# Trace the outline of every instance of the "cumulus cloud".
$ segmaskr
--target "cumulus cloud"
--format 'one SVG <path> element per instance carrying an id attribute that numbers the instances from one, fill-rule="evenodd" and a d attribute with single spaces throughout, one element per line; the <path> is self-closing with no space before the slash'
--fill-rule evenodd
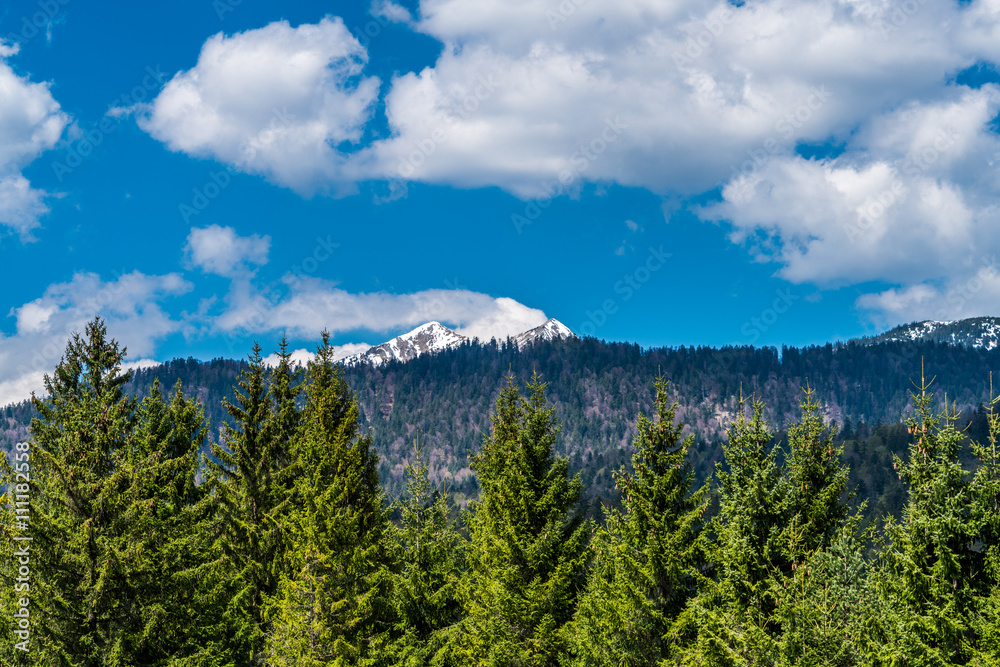
<path id="1" fill-rule="evenodd" d="M 336 345 L 332 346 L 334 361 L 339 361 L 351 356 L 362 353 L 368 350 L 372 346 L 366 343 L 350 343 L 342 345 Z M 296 349 L 291 354 L 291 361 L 294 366 L 304 367 L 316 357 L 316 353 L 306 349 Z M 277 366 L 280 360 L 278 354 L 274 353 L 264 358 L 264 362 L 266 366 L 273 368 Z"/>
<path id="2" fill-rule="evenodd" d="M 204 228 L 192 228 L 187 238 L 187 243 L 184 250 L 189 264 L 207 273 L 228 277 L 248 275 L 252 266 L 260 266 L 267 263 L 271 240 L 269 235 L 262 236 L 255 234 L 248 236 L 239 236 L 233 228 L 211 225 Z"/>
<path id="3" fill-rule="evenodd" d="M 547 0 L 422 0 L 417 17 L 391 2 L 375 3 L 373 13 L 403 21 L 441 41 L 445 48 L 433 66 L 394 77 L 383 101 L 391 135 L 347 154 L 334 144 L 359 139 L 377 100 L 378 80 L 361 76 L 368 54 L 336 18 L 294 28 L 282 22 L 229 37 L 217 35 L 205 43 L 197 67 L 178 74 L 151 106 L 141 126 L 173 149 L 216 159 L 306 192 L 340 188 L 353 179 L 418 181 L 467 187 L 498 186 L 525 198 L 572 191 L 585 182 L 611 181 L 663 193 L 698 194 L 727 181 L 755 151 L 791 156 L 799 144 L 847 138 L 873 116 L 908 104 L 933 102 L 948 93 L 947 80 L 957 71 L 998 51 L 990 39 L 1000 23 L 997 9 L 982 1 L 963 5 L 926 3 L 900 21 L 896 4 L 845 0 L 765 0 L 736 7 L 729 3 L 594 0 L 555 5 Z M 296 117 L 250 159 L 240 152 L 241 139 L 268 123 L 272 108 L 288 109 Z"/>
<path id="4" fill-rule="evenodd" d="M 747 243 L 760 260 L 777 262 L 779 275 L 793 282 L 832 286 L 878 280 L 899 286 L 860 298 L 858 304 L 873 320 L 889 322 L 940 315 L 944 319 L 995 312 L 999 305 L 988 275 L 984 286 L 968 297 L 955 297 L 962 284 L 981 281 L 980 271 L 1000 249 L 1000 213 L 994 200 L 1000 184 L 995 166 L 1000 156 L 1000 138 L 990 127 L 1000 110 L 1000 88 L 990 85 L 977 90 L 956 86 L 945 99 L 925 104 L 915 103 L 874 117 L 847 142 L 844 153 L 833 159 L 809 160 L 796 156 L 778 156 L 762 162 L 729 181 L 722 191 L 723 201 L 701 211 L 705 219 L 726 220 L 734 225 L 733 240 Z"/>
<path id="5" fill-rule="evenodd" d="M 384 292 L 354 293 L 338 288 L 335 283 L 319 279 L 286 276 L 282 293 L 268 294 L 245 281 L 233 281 L 223 312 L 207 316 L 205 320 L 215 331 L 232 335 L 246 335 L 264 332 L 284 332 L 291 336 L 315 339 L 324 328 L 335 334 L 361 331 L 384 332 L 413 327 L 435 320 L 452 327 L 460 334 L 485 340 L 493 338 L 503 339 L 544 323 L 548 319 L 543 311 L 525 306 L 510 298 L 492 296 L 463 289 L 434 289 L 405 294 L 393 294 Z"/>
<path id="6" fill-rule="evenodd" d="M 6 60 L 18 53 L 18 45 L 8 45 L 0 39 L 0 224 L 19 234 L 22 240 L 33 240 L 32 231 L 40 226 L 40 218 L 50 211 L 45 201 L 52 194 L 33 187 L 21 173 L 23 169 L 45 151 L 53 148 L 70 121 L 51 94 L 48 83 L 33 83 L 26 77 L 18 76 Z"/>
<path id="7" fill-rule="evenodd" d="M 396 77 L 386 99 L 386 114 L 395 135 L 372 148 L 382 169 L 395 177 L 465 186 L 498 185 L 525 197 L 570 190 L 587 181 L 610 181 L 666 193 L 692 194 L 714 188 L 765 141 L 772 152 L 792 153 L 798 144 L 846 136 L 873 114 L 910 101 L 939 96 L 949 75 L 984 56 L 987 40 L 977 47 L 967 35 L 996 23 L 996 16 L 985 16 L 966 30 L 942 31 L 939 25 L 962 23 L 971 8 L 925 4 L 898 29 L 891 23 L 896 6 L 889 3 L 767 0 L 735 7 L 727 3 L 592 0 L 558 5 L 542 0 L 423 0 L 417 27 L 445 43 L 444 51 L 433 67 Z"/>
<path id="8" fill-rule="evenodd" d="M 156 363 L 147 358 L 154 355 L 158 341 L 182 329 L 182 323 L 164 311 L 162 302 L 190 291 L 193 286 L 177 274 L 154 276 L 133 272 L 107 281 L 92 273 L 78 273 L 68 282 L 50 285 L 41 297 L 10 311 L 16 322 L 16 333 L 6 336 L 0 334 L 0 405 L 26 399 L 32 391 L 39 392 L 43 389 L 42 378 L 57 365 L 72 334 L 82 332 L 88 322 L 96 316 L 104 317 L 110 334 L 128 349 L 130 362 L 140 366 Z"/>
<path id="9" fill-rule="evenodd" d="M 390 0 L 378 0 L 372 3 L 370 12 L 372 16 L 392 22 L 406 24 L 412 22 L 413 18 L 411 12 L 406 8 Z"/>
<path id="10" fill-rule="evenodd" d="M 219 161 L 305 194 L 338 191 L 351 185 L 352 177 L 346 173 L 349 146 L 359 140 L 376 100 L 380 83 L 377 78 L 360 76 L 368 54 L 339 19 L 324 18 L 317 24 L 292 28 L 286 20 L 230 36 L 217 34 L 204 43 L 195 68 L 177 73 L 151 103 L 140 109 L 139 126 L 172 150 Z"/>
<path id="11" fill-rule="evenodd" d="M 878 0 L 762 0 L 737 6 L 725 1 L 593 0 L 583 3 L 542 0 L 422 0 L 413 14 L 388 0 L 374 4 L 373 15 L 402 22 L 442 42 L 442 53 L 431 67 L 394 76 L 383 97 L 389 135 L 357 147 L 377 103 L 379 80 L 363 76 L 367 53 L 336 18 L 294 28 L 283 22 L 228 37 L 219 34 L 205 43 L 196 68 L 179 73 L 148 109 L 141 126 L 174 150 L 216 159 L 305 193 L 343 192 L 360 179 L 387 179 L 400 197 L 410 181 L 470 188 L 497 186 L 526 199 L 576 193 L 585 183 L 613 183 L 647 189 L 676 201 L 722 188 L 721 202 L 700 211 L 705 219 L 732 225 L 732 241 L 746 243 L 757 260 L 774 262 L 782 278 L 828 287 L 871 281 L 886 282 L 885 297 L 858 302 L 864 312 L 920 303 L 919 294 L 971 279 L 974 269 L 962 267 L 972 251 L 988 254 L 998 249 L 996 199 L 1000 150 L 993 120 L 1000 109 L 997 87 L 973 89 L 956 84 L 956 74 L 977 63 L 1000 63 L 1000 6 L 993 0 L 903 4 Z M 240 147 L 271 120 L 272 110 L 287 108 L 294 117 L 249 155 Z M 836 158 L 805 159 L 809 146 L 842 146 Z"/>

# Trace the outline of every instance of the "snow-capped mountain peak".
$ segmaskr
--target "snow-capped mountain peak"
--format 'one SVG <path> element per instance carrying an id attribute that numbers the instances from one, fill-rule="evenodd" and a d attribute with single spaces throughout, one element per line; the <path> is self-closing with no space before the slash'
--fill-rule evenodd
<path id="1" fill-rule="evenodd" d="M 436 353 L 456 347 L 470 339 L 433 320 L 391 340 L 344 359 L 345 364 L 369 363 L 377 366 L 394 359 L 405 362 L 427 353 Z M 572 338 L 576 337 L 572 331 L 558 320 L 550 319 L 541 325 L 512 337 L 511 340 L 521 349 L 536 342 Z"/>
<path id="2" fill-rule="evenodd" d="M 547 341 L 577 337 L 569 328 L 554 318 L 551 318 L 541 325 L 518 335 L 513 338 L 519 349 L 539 341 Z"/>
<path id="3" fill-rule="evenodd" d="M 408 332 L 379 345 L 370 348 L 365 352 L 345 359 L 346 364 L 362 362 L 378 365 L 391 360 L 407 361 L 426 353 L 434 353 L 460 345 L 467 339 L 437 322 L 433 321 L 424 324 Z"/>

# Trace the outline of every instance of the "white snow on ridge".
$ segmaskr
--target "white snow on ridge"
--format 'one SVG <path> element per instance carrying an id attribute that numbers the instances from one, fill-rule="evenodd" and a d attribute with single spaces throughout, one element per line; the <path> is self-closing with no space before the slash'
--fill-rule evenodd
<path id="1" fill-rule="evenodd" d="M 367 350 L 344 359 L 344 364 L 369 363 L 375 365 L 380 365 L 391 360 L 407 361 L 427 353 L 435 353 L 456 347 L 471 339 L 457 333 L 435 321 L 424 324 L 409 332 Z M 550 319 L 544 324 L 519 334 L 511 339 L 521 349 L 537 341 L 562 339 L 576 337 L 570 329 L 555 319 Z"/>
<path id="2" fill-rule="evenodd" d="M 577 336 L 566 326 L 553 318 L 551 318 L 540 326 L 517 335 L 513 339 L 520 350 L 525 347 L 538 341 L 545 341 L 568 338 L 576 338 Z"/>
<path id="3" fill-rule="evenodd" d="M 924 321 L 896 328 L 874 338 L 875 342 L 908 342 L 922 340 L 940 340 L 955 345 L 962 345 L 975 348 L 995 349 L 1000 343 L 1000 318 L 988 317 L 980 317 L 954 321 Z M 946 328 L 953 328 L 949 332 Z"/>

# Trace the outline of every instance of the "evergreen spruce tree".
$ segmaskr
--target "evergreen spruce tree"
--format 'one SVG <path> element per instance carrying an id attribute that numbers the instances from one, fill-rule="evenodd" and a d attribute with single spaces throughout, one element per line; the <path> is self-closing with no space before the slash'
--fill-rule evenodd
<path id="1" fill-rule="evenodd" d="M 40 416 L 32 422 L 32 439 L 26 452 L 30 466 L 29 514 L 20 521 L 28 526 L 4 525 L 4 538 L 30 534 L 31 653 L 33 664 L 86 666 L 186 664 L 203 650 L 177 632 L 176 623 L 197 611 L 185 596 L 172 588 L 195 564 L 174 557 L 194 530 L 184 511 L 195 503 L 192 495 L 198 448 L 205 434 L 201 411 L 178 394 L 168 408 L 159 393 L 141 404 L 124 392 L 130 375 L 120 370 L 126 352 L 107 336 L 105 324 L 98 318 L 87 325 L 84 337 L 74 335 L 53 375 L 45 377 L 46 399 L 32 398 Z M 3 664 L 18 664 L 23 656 L 16 656 L 9 662 Z"/>
<path id="2" fill-rule="evenodd" d="M 463 644 L 464 665 L 555 665 L 566 649 L 563 628 L 570 620 L 584 581 L 589 556 L 588 541 L 590 528 L 575 511 L 582 490 L 579 477 L 569 478 L 567 460 L 556 458 L 553 452 L 557 431 L 553 409 L 546 406 L 543 384 L 536 375 L 528 386 L 529 398 L 522 398 L 511 375 L 497 400 L 490 435 L 485 439 L 480 453 L 472 458 L 472 466 L 479 480 L 482 495 L 467 518 L 470 537 L 467 574 L 461 586 L 465 616 Z"/>
<path id="3" fill-rule="evenodd" d="M 956 426 L 956 415 L 946 411 L 939 415 L 932 411 L 932 396 L 928 391 L 930 384 L 922 378 L 919 393 L 912 396 L 915 413 L 907 422 L 913 438 L 906 462 L 896 457 L 895 466 L 909 490 L 909 499 L 899 522 L 889 517 L 884 528 L 885 541 L 876 580 L 883 615 L 875 620 L 872 651 L 875 664 L 890 665 L 906 664 L 915 667 L 967 664 L 969 656 L 965 640 L 974 608 L 975 555 L 972 548 L 977 533 L 968 475 L 959 462 L 959 451 L 963 436 Z"/>
<path id="4" fill-rule="evenodd" d="M 787 578 L 774 616 L 781 627 L 779 664 L 785 667 L 850 667 L 869 664 L 865 658 L 866 624 L 876 604 L 868 578 L 868 567 L 865 557 L 866 542 L 858 537 L 859 518 L 855 516 L 848 519 L 828 545 L 809 554 L 796 565 L 791 576 Z"/>
<path id="5" fill-rule="evenodd" d="M 196 484 L 202 448 L 206 443 L 209 426 L 205 418 L 203 406 L 185 396 L 179 380 L 169 400 L 165 400 L 157 380 L 139 405 L 136 452 L 147 463 L 137 471 L 133 484 L 139 496 L 150 498 L 152 512 L 146 522 L 135 527 L 145 527 L 145 540 L 140 548 L 147 564 L 135 576 L 151 594 L 141 610 L 145 621 L 141 653 L 135 659 L 138 665 L 220 665 L 229 663 L 224 642 L 225 627 L 223 621 L 225 600 L 216 587 L 217 582 L 211 575 L 215 553 L 210 535 L 214 511 L 214 499 Z"/>
<path id="6" fill-rule="evenodd" d="M 792 570 L 779 573 L 779 598 L 775 616 L 781 628 L 781 663 L 788 666 L 829 665 L 847 666 L 858 664 L 866 611 L 871 605 L 864 555 L 865 544 L 858 537 L 859 516 L 849 516 L 848 467 L 842 462 L 843 446 L 834 445 L 835 427 L 824 424 L 812 390 L 806 387 L 801 419 L 788 430 L 789 452 L 783 465 L 788 483 L 788 516 L 781 540 Z"/>
<path id="7" fill-rule="evenodd" d="M 284 517 L 290 512 L 296 502 L 294 486 L 299 470 L 294 457 L 294 444 L 301 428 L 302 416 L 297 400 L 303 390 L 298 381 L 301 373 L 293 364 L 286 337 L 282 338 L 277 352 L 278 362 L 268 375 L 269 392 L 273 407 L 273 414 L 268 422 L 266 438 L 272 447 L 273 467 L 273 479 L 270 488 L 271 496 L 268 501 L 269 515 L 274 518 L 269 523 L 273 532 L 270 537 L 273 553 L 271 574 L 273 581 L 277 581 L 286 565 L 286 553 L 290 536 Z"/>
<path id="8" fill-rule="evenodd" d="M 264 637 L 267 631 L 264 609 L 265 598 L 276 591 L 275 563 L 279 554 L 274 511 L 276 498 L 275 479 L 277 468 L 273 422 L 273 410 L 266 381 L 266 372 L 259 344 L 255 344 L 249 357 L 249 367 L 241 373 L 235 392 L 236 404 L 224 399 L 224 406 L 236 425 L 225 424 L 222 445 L 212 444 L 213 459 L 207 460 L 210 482 L 216 497 L 218 510 L 216 531 L 221 555 L 218 576 L 225 578 L 231 596 L 226 615 L 230 624 L 231 648 L 239 665 L 262 665 Z"/>
<path id="9" fill-rule="evenodd" d="M 842 462 L 843 446 L 834 444 L 836 429 L 834 424 L 828 427 L 824 423 L 812 390 L 807 387 L 801 407 L 803 416 L 787 430 L 789 451 L 783 467 L 789 484 L 788 508 L 790 519 L 784 535 L 788 561 L 798 565 L 809 555 L 829 546 L 841 533 L 849 514 L 848 480 L 849 468 Z"/>
<path id="10" fill-rule="evenodd" d="M 415 444 L 413 457 L 406 467 L 407 483 L 406 495 L 399 503 L 401 526 L 395 530 L 400 552 L 398 559 L 401 568 L 394 578 L 393 594 L 397 620 L 397 638 L 392 647 L 393 664 L 416 667 L 427 665 L 462 665 L 454 654 L 455 635 L 463 614 L 458 594 L 458 586 L 464 566 L 465 542 L 452 518 L 447 492 L 433 486 L 429 479 L 428 463 L 419 444 Z"/>
<path id="11" fill-rule="evenodd" d="M 274 628 L 268 638 L 267 659 L 269 665 L 303 667 L 323 665 L 372 665 L 384 663 L 392 622 L 386 538 L 388 520 L 377 472 L 377 455 L 372 451 L 370 436 L 359 434 L 358 405 L 344 379 L 342 368 L 334 365 L 328 332 L 324 334 L 315 359 L 308 365 L 305 408 L 302 427 L 293 447 L 299 476 L 295 480 L 295 502 L 287 518 L 291 538 L 286 558 L 288 563 L 275 596 L 269 599 L 269 612 Z"/>
<path id="12" fill-rule="evenodd" d="M 979 537 L 980 549 L 977 568 L 982 574 L 977 593 L 977 608 L 972 620 L 972 637 L 969 648 L 972 657 L 971 664 L 980 666 L 1000 664 L 1000 445 L 1000 415 L 994 410 L 999 398 L 992 398 L 986 415 L 987 425 L 986 443 L 973 442 L 972 448 L 980 463 L 973 482 L 976 518 L 979 524 Z"/>
<path id="13" fill-rule="evenodd" d="M 684 662 L 706 665 L 772 665 L 779 661 L 780 624 L 775 614 L 783 589 L 784 574 L 791 570 L 783 540 L 787 522 L 789 487 L 776 462 L 778 447 L 769 448 L 772 436 L 764 417 L 764 404 L 758 400 L 751 401 L 752 414 L 747 418 L 745 401 L 741 398 L 738 404 L 738 414 L 728 431 L 728 442 L 723 445 L 725 464 L 717 464 L 720 493 L 720 510 L 708 528 L 707 556 L 714 568 L 714 578 L 703 577 L 701 592 L 684 618 L 690 630 L 696 632 L 696 639 L 684 649 Z"/>
<path id="14" fill-rule="evenodd" d="M 624 512 L 607 508 L 604 528 L 598 530 L 595 542 L 596 562 L 571 631 L 575 665 L 657 665 L 670 656 L 676 638 L 673 624 L 697 590 L 695 573 L 700 565 L 697 538 L 702 516 L 707 508 L 708 485 L 693 493 L 694 477 L 688 456 L 695 437 L 682 438 L 683 424 L 675 423 L 676 404 L 668 406 L 667 383 L 661 378 L 656 381 L 656 422 L 640 415 L 631 472 L 623 468 L 616 476 L 616 486 L 621 490 Z"/>

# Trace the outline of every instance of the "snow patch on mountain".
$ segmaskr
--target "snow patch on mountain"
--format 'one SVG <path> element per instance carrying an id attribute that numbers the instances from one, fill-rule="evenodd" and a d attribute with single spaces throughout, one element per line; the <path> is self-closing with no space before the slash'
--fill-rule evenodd
<path id="1" fill-rule="evenodd" d="M 513 340 L 520 350 L 527 346 L 540 341 L 548 341 L 577 337 L 569 328 L 554 318 L 550 318 L 544 324 L 522 333 L 514 337 Z"/>
<path id="2" fill-rule="evenodd" d="M 899 342 L 930 341 L 990 350 L 996 348 L 1000 342 L 1000 317 L 978 317 L 961 320 L 949 321 L 924 321 L 900 326 L 874 337 L 862 339 L 865 344 L 872 344 L 887 342 Z"/>
<path id="3" fill-rule="evenodd" d="M 392 360 L 406 362 L 424 354 L 432 354 L 456 347 L 468 341 L 480 339 L 463 336 L 435 321 L 424 324 L 409 332 L 344 359 L 346 366 L 364 362 L 379 366 Z M 570 329 L 555 319 L 549 319 L 544 324 L 516 335 L 510 339 L 521 349 L 536 342 L 577 337 Z"/>

